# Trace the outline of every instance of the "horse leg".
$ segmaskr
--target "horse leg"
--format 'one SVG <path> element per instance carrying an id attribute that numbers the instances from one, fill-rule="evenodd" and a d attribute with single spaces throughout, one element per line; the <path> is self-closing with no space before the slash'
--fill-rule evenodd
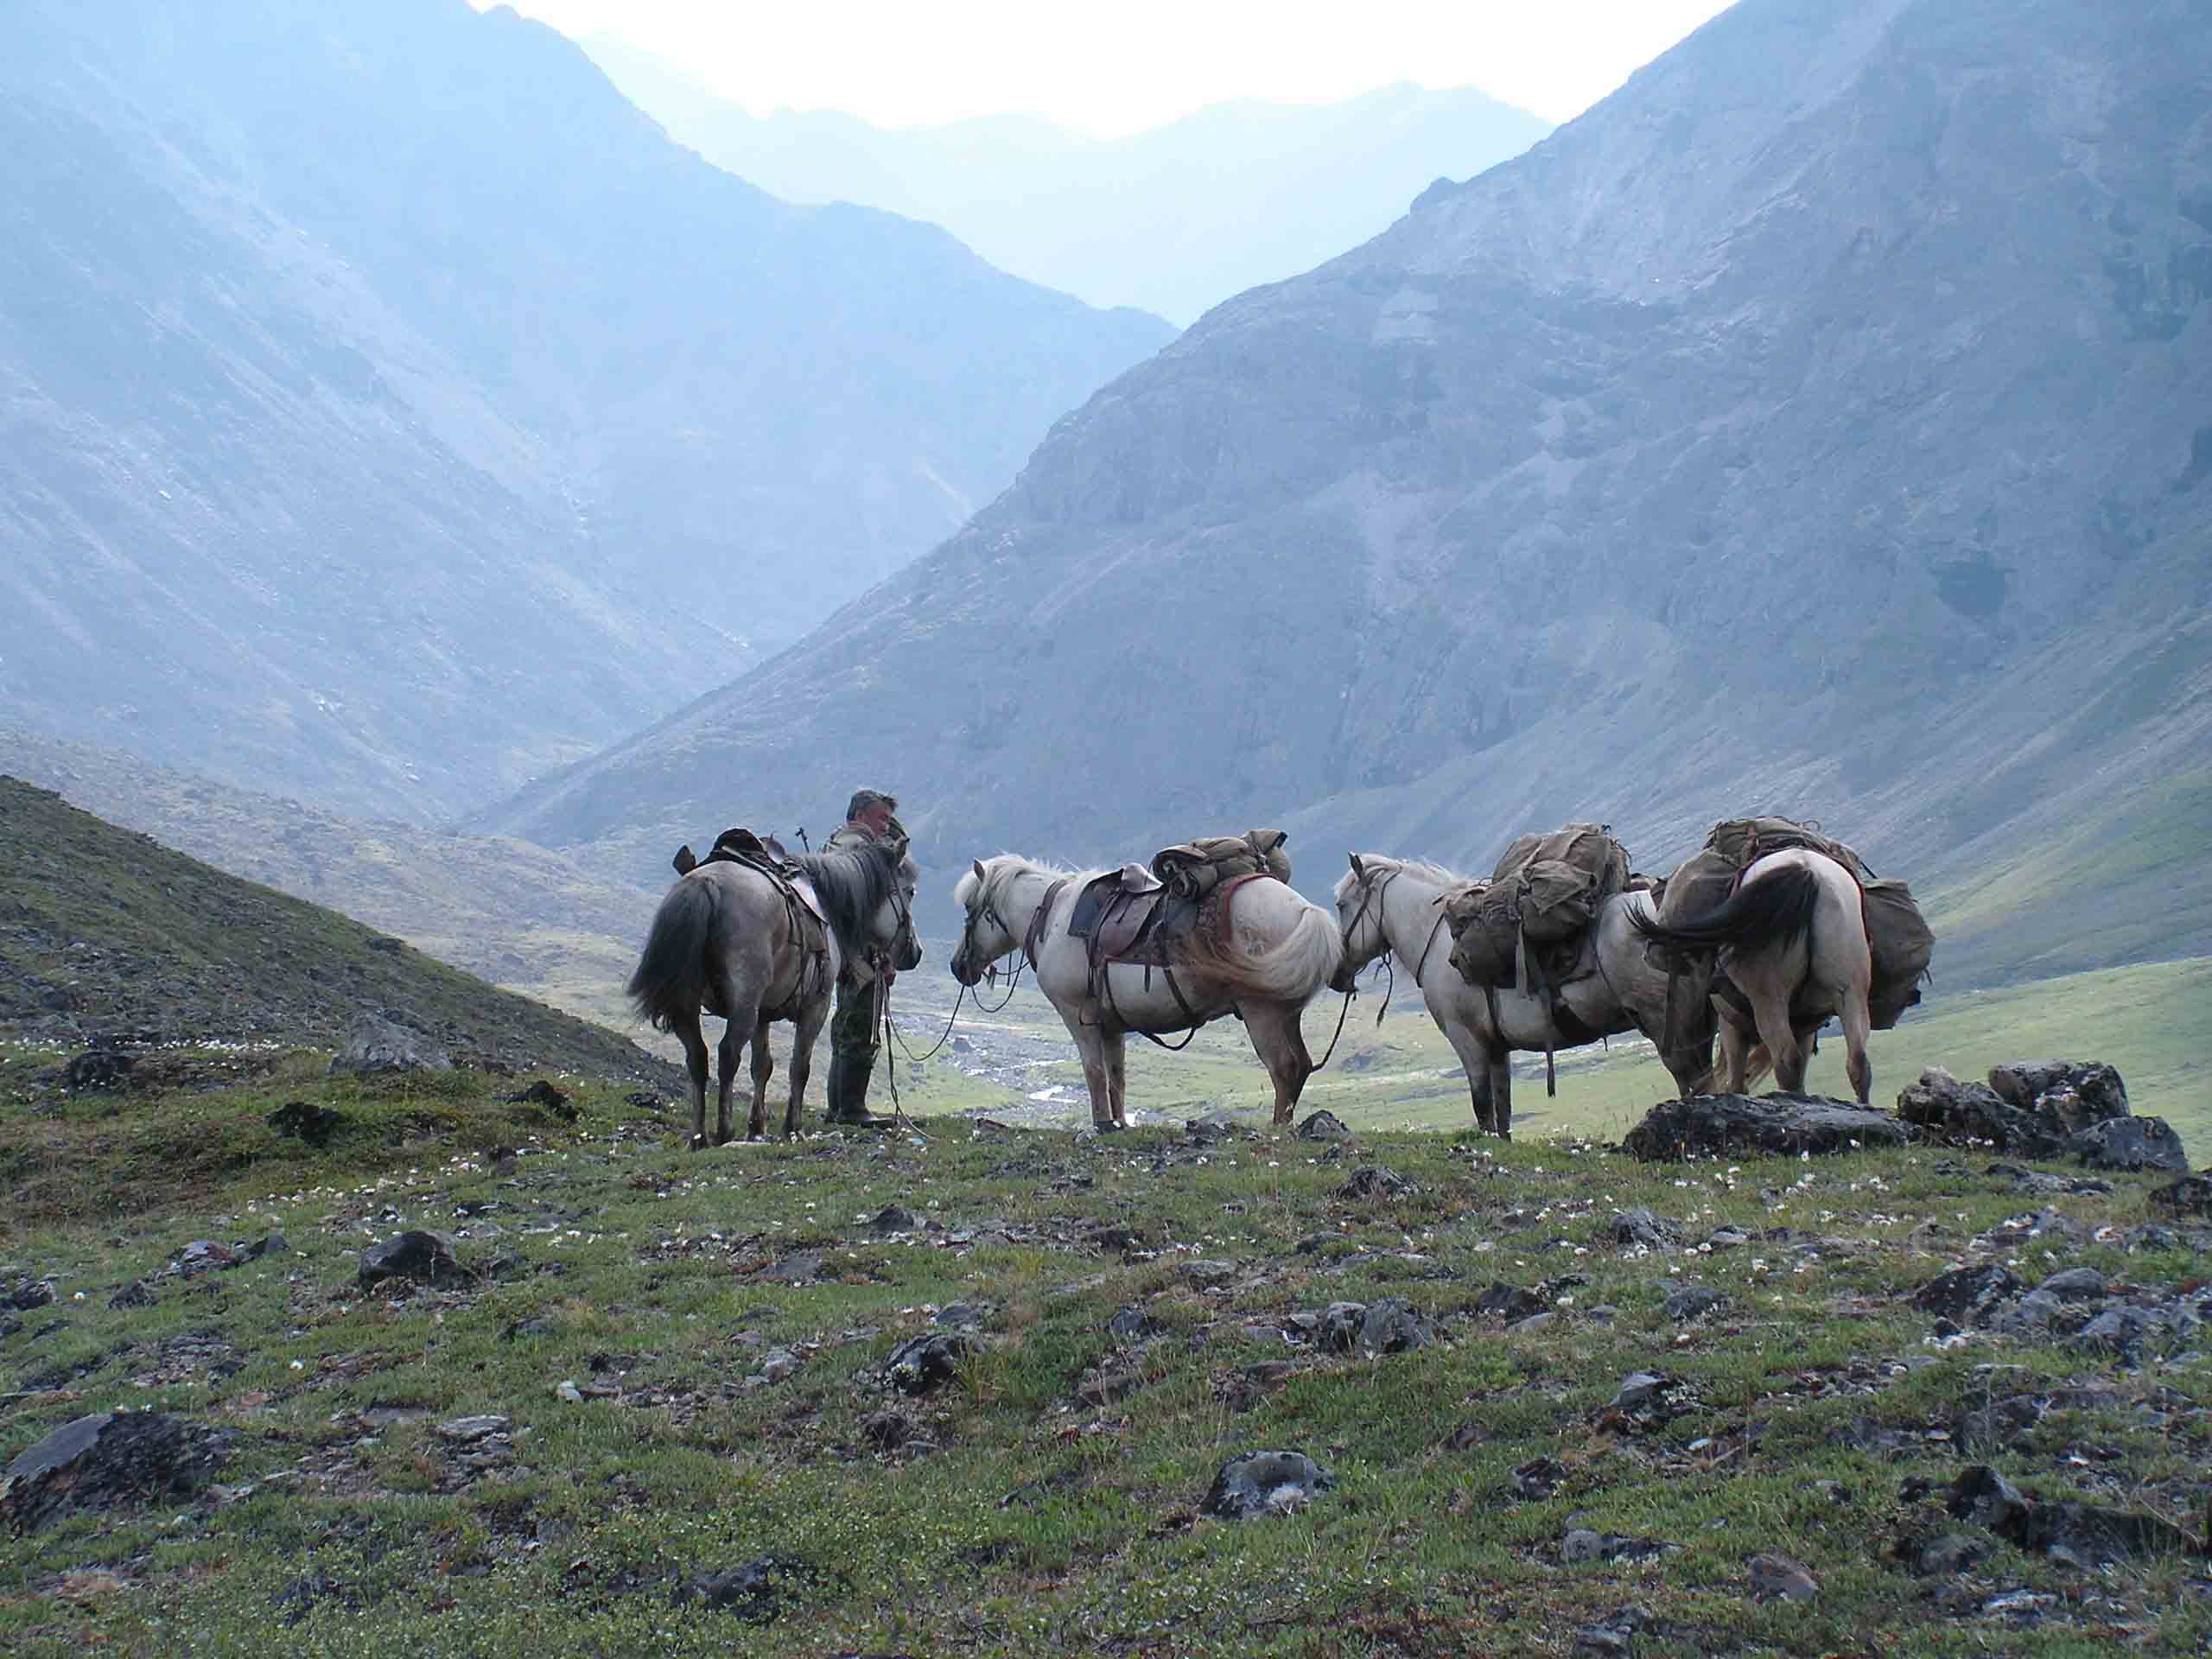
<path id="1" fill-rule="evenodd" d="M 1855 987 L 1845 1001 L 1841 1018 L 1847 1052 L 1847 1071 L 1859 1103 L 1863 1107 L 1870 1104 L 1873 1071 L 1867 1053 L 1867 1042 L 1871 1029 L 1871 1015 L 1865 988 Z"/>
<path id="2" fill-rule="evenodd" d="M 1453 1022 L 1443 1026 L 1448 1041 L 1460 1061 L 1469 1086 L 1473 1118 L 1478 1128 L 1486 1133 L 1493 1129 L 1494 1117 L 1489 1052 L 1479 1036 L 1471 1028 Z"/>
<path id="3" fill-rule="evenodd" d="M 812 1053 L 821 1030 L 829 1019 L 831 1007 L 831 994 L 826 988 L 819 996 L 804 1004 L 794 1024 L 794 1036 L 790 1063 L 789 1095 L 785 1128 L 786 1138 L 796 1138 L 800 1132 L 804 1095 L 810 1074 Z"/>
<path id="4" fill-rule="evenodd" d="M 718 1069 L 715 1145 L 726 1145 L 733 1137 L 732 1098 L 744 1044 L 745 1031 L 738 1020 L 727 1020 L 725 1029 L 717 1045 Z"/>
<path id="5" fill-rule="evenodd" d="M 1296 1103 L 1313 1068 L 1299 1028 L 1297 1009 L 1287 1004 L 1253 1001 L 1243 1004 L 1245 1027 L 1256 1052 L 1268 1072 L 1274 1091 L 1272 1123 L 1278 1128 L 1291 1123 Z"/>
<path id="6" fill-rule="evenodd" d="M 1501 1047 L 1491 1052 L 1490 1067 L 1492 1117 L 1491 1128 L 1501 1139 L 1511 1140 L 1512 1091 L 1510 1050 Z"/>
<path id="7" fill-rule="evenodd" d="M 1777 1087 L 1783 1092 L 1802 1094 L 1808 1055 L 1791 1022 L 1789 987 L 1778 982 L 1780 976 L 1755 973 L 1739 974 L 1737 983 L 1751 1002 L 1759 1038 L 1772 1058 Z"/>
<path id="8" fill-rule="evenodd" d="M 697 1012 L 676 1014 L 671 1027 L 683 1046 L 691 1093 L 693 1129 L 689 1144 L 693 1150 L 705 1147 L 705 1095 L 708 1075 L 708 1048 Z"/>
<path id="9" fill-rule="evenodd" d="M 768 1085 L 772 1074 L 773 1059 L 770 1044 L 770 1020 L 761 1017 L 754 1025 L 752 1043 L 751 1074 L 753 1084 L 752 1098 L 747 1122 L 747 1137 L 751 1141 L 761 1139 L 766 1132 L 766 1105 Z"/>
<path id="10" fill-rule="evenodd" d="M 1126 1074 L 1126 1034 L 1117 1030 L 1101 1033 L 1101 1047 L 1108 1079 L 1110 1117 L 1116 1128 L 1127 1128 L 1125 1105 Z"/>
<path id="11" fill-rule="evenodd" d="M 1070 1027 L 1077 1043 L 1091 1105 L 1094 1130 L 1109 1132 L 1120 1127 L 1114 1118 L 1110 1084 L 1104 1052 L 1104 1040 L 1099 1027 L 1084 1025 L 1078 1020 L 1070 1020 Z"/>

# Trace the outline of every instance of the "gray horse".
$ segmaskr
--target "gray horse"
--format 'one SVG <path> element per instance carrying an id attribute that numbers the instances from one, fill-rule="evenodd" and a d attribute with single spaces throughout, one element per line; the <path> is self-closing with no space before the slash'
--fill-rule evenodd
<path id="1" fill-rule="evenodd" d="M 708 1047 L 701 1023 L 702 1008 L 728 1021 L 720 1046 L 717 1146 L 732 1140 L 731 1100 L 740 1053 L 750 1041 L 753 1087 L 747 1138 L 757 1141 L 766 1133 L 766 1097 L 772 1065 L 768 1039 L 771 1022 L 789 1020 L 795 1027 L 785 1135 L 797 1135 L 813 1046 L 826 1018 L 840 969 L 849 966 L 862 979 L 888 966 L 910 970 L 922 959 L 911 915 L 918 872 L 902 838 L 800 856 L 797 897 L 749 865 L 720 859 L 696 866 L 671 887 L 657 912 L 626 993 L 639 1015 L 678 1037 L 684 1046 L 692 1096 L 692 1147 L 704 1147 Z"/>
<path id="2" fill-rule="evenodd" d="M 1693 994 L 1677 994 L 1670 1030 L 1667 969 L 1649 961 L 1636 931 L 1637 918 L 1651 916 L 1649 894 L 1639 891 L 1617 894 L 1605 905 L 1595 926 L 1598 972 L 1560 987 L 1558 1000 L 1471 985 L 1451 961 L 1453 942 L 1445 920 L 1443 901 L 1471 879 L 1435 865 L 1370 853 L 1353 855 L 1334 895 L 1343 940 L 1344 962 L 1332 988 L 1347 991 L 1357 971 L 1388 953 L 1411 970 L 1428 1012 L 1463 1062 L 1478 1127 L 1510 1138 L 1511 1125 L 1510 1052 L 1572 1047 L 1636 1030 L 1650 1038 L 1684 1097 L 1710 1087 L 1713 1031 L 1701 983 Z"/>

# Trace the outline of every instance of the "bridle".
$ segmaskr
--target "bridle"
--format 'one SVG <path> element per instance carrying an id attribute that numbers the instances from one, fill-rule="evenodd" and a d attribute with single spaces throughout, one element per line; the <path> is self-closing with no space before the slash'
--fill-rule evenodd
<path id="1" fill-rule="evenodd" d="M 1373 906 L 1381 948 L 1374 960 L 1381 964 L 1387 976 L 1386 989 L 1375 1021 L 1379 1028 L 1395 994 L 1395 955 L 1384 927 L 1382 905 L 1388 887 L 1405 872 L 1402 863 L 1373 878 L 1363 871 L 1356 872 L 1361 886 L 1361 903 L 1343 933 L 1348 954 L 1362 923 Z M 1446 919 L 1441 909 L 1446 895 L 1440 893 L 1433 902 L 1439 907 L 1439 915 L 1429 931 L 1422 951 L 1412 971 L 1416 988 L 1422 988 L 1424 969 Z"/>

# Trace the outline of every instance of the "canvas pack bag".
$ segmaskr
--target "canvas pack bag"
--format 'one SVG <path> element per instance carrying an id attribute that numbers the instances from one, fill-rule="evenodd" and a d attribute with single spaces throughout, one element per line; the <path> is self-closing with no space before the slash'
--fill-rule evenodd
<path id="1" fill-rule="evenodd" d="M 1205 837 L 1162 849 L 1151 860 L 1151 871 L 1174 895 L 1194 900 L 1203 899 L 1223 882 L 1240 876 L 1265 874 L 1287 883 L 1293 868 L 1284 847 L 1287 832 L 1274 830 L 1252 830 L 1242 836 Z"/>

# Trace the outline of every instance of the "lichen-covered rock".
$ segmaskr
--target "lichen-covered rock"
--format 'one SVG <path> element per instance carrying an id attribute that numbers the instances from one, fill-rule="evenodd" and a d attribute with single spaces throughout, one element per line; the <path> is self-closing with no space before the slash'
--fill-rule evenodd
<path id="1" fill-rule="evenodd" d="M 1336 1485 L 1334 1472 L 1300 1452 L 1261 1451 L 1233 1457 L 1223 1463 L 1200 1505 L 1202 1512 L 1228 1519 L 1246 1519 L 1259 1516 L 1292 1513 Z"/>
<path id="2" fill-rule="evenodd" d="M 1761 1097 L 1731 1095 L 1708 1095 L 1659 1103 L 1624 1139 L 1624 1148 L 1643 1161 L 1665 1161 L 1689 1156 L 1720 1156 L 1754 1154 L 1826 1155 L 1867 1147 L 1904 1146 L 1910 1139 L 1906 1126 L 1888 1115 L 1823 1097 L 1774 1094 Z"/>
<path id="3" fill-rule="evenodd" d="M 73 1420 L 19 1453 L 0 1479 L 0 1507 L 18 1530 L 29 1531 L 67 1511 L 148 1503 L 191 1493 L 207 1482 L 227 1455 L 232 1436 L 226 1432 L 207 1429 L 160 1412 L 95 1413 Z"/>
<path id="4" fill-rule="evenodd" d="M 357 1277 L 364 1290 L 392 1279 L 406 1278 L 435 1285 L 467 1276 L 454 1255 L 451 1242 L 441 1234 L 416 1229 L 403 1232 L 365 1250 L 361 1256 Z"/>

